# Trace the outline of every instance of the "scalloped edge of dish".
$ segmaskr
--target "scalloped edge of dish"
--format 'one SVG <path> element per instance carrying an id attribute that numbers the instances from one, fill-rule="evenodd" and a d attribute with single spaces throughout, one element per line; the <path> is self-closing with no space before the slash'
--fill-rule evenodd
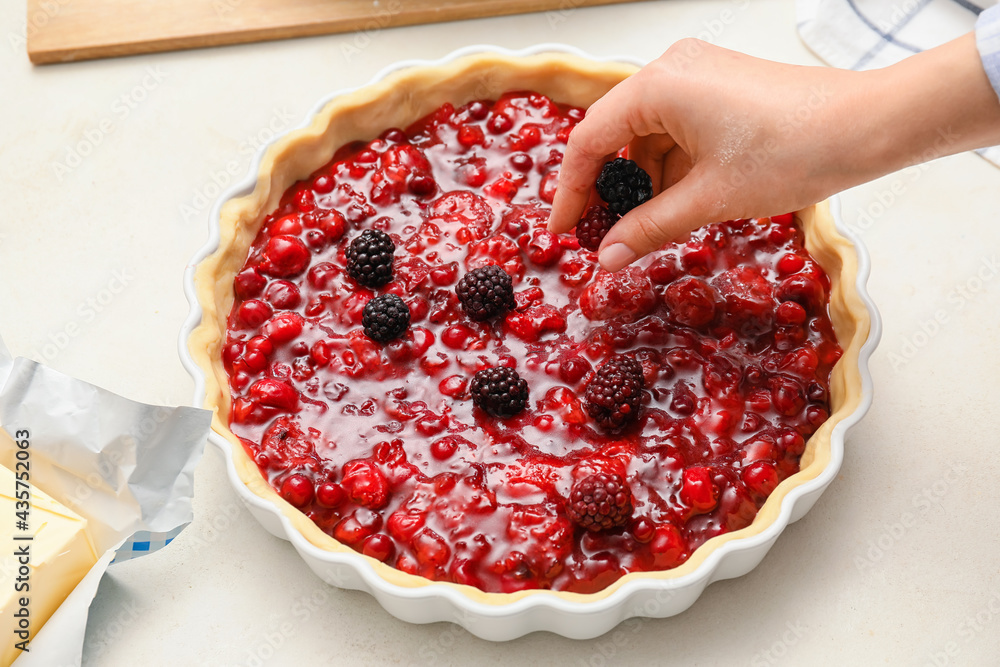
<path id="1" fill-rule="evenodd" d="M 853 410 L 843 404 L 820 430 L 831 443 L 817 458 L 813 435 L 806 457 L 812 457 L 800 471 L 780 484 L 749 527 L 706 541 L 687 562 L 672 570 L 629 574 L 605 590 L 586 595 L 548 591 L 526 591 L 514 594 L 486 593 L 469 587 L 410 576 L 340 545 L 320 530 L 268 488 L 251 489 L 236 467 L 237 444 L 213 429 L 209 439 L 226 455 L 228 476 L 240 498 L 268 531 L 291 542 L 312 570 L 331 585 L 368 591 L 392 615 L 415 624 L 451 620 L 484 639 L 505 640 L 542 629 L 573 638 L 595 638 L 631 616 L 667 617 L 689 608 L 709 583 L 746 574 L 757 565 L 786 526 L 802 517 L 836 476 L 842 462 L 845 432 L 866 413 L 872 401 L 872 382 L 867 362 L 882 333 L 879 314 L 865 287 L 870 268 L 869 256 L 860 241 L 840 221 L 838 199 L 831 202 L 831 242 L 843 252 L 820 263 L 826 268 L 830 261 L 839 260 L 848 275 L 854 269 L 853 292 L 841 290 L 852 303 L 842 304 L 845 308 L 864 311 L 868 319 L 866 336 L 857 331 L 845 349 L 845 358 L 857 356 L 857 368 L 851 363 L 847 373 L 852 384 L 861 384 Z M 179 353 L 185 368 L 195 380 L 195 404 L 206 401 L 206 380 L 203 368 L 190 352 L 191 337 L 204 318 L 195 282 L 196 267 L 221 247 L 220 221 L 225 203 L 251 195 L 262 183 L 261 167 L 276 145 L 307 131 L 331 101 L 375 85 L 395 73 L 414 67 L 444 67 L 471 55 L 496 54 L 504 58 L 522 58 L 547 53 L 565 54 L 599 63 L 618 63 L 641 66 L 634 58 L 594 58 L 575 48 L 554 44 L 544 44 L 518 51 L 485 45 L 466 47 L 435 61 L 402 61 L 383 70 L 364 86 L 334 93 L 321 100 L 301 126 L 274 141 L 257 153 L 247 177 L 222 194 L 210 217 L 210 238 L 188 265 L 183 282 L 191 310 L 179 336 Z M 800 212 L 799 217 L 812 217 L 824 204 Z M 325 541 L 333 542 L 339 549 L 331 550 Z"/>

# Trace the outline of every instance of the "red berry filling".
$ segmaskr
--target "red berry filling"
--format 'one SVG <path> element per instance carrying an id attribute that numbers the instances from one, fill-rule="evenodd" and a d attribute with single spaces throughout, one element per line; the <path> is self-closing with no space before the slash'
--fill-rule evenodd
<path id="1" fill-rule="evenodd" d="M 289 189 L 261 229 L 234 284 L 235 299 L 222 354 L 232 393 L 231 427 L 274 489 L 336 540 L 405 572 L 500 592 L 537 588 L 593 593 L 628 573 L 676 567 L 709 538 L 747 526 L 776 485 L 797 471 L 806 440 L 829 415 L 829 373 L 840 354 L 826 309 L 829 280 L 807 253 L 791 216 L 713 224 L 616 275 L 603 272 L 574 236 L 555 236 L 545 229 L 564 144 L 583 113 L 533 93 L 510 93 L 498 100 L 443 107 L 408 128 L 345 146 L 324 167 Z M 618 429 L 603 428 L 589 415 L 584 396 L 600 368 L 617 354 L 634 360 L 636 376 L 627 385 L 642 394 Z M 477 370 L 512 367 L 530 388 L 525 409 L 503 419 L 474 406 L 470 389 Z M 386 232 L 395 246 L 390 283 L 370 288 L 347 276 L 345 253 L 350 241 L 369 228 Z M 491 319 L 471 320 L 455 292 L 464 275 L 494 264 L 512 279 L 513 301 Z M 380 293 L 399 296 L 411 313 L 406 332 L 381 344 L 364 333 L 361 318 L 367 302 Z M 613 506 L 580 485 L 593 479 L 610 480 Z"/>

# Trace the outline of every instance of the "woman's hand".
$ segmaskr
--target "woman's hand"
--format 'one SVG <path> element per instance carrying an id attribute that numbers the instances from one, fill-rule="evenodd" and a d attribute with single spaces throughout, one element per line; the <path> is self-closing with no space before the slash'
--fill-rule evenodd
<path id="1" fill-rule="evenodd" d="M 586 207 L 602 165 L 628 144 L 629 156 L 651 175 L 655 197 L 622 218 L 609 232 L 598 251 L 601 265 L 612 272 L 705 224 L 724 220 L 773 215 L 801 209 L 844 189 L 920 161 L 981 146 L 991 137 L 1000 141 L 1000 104 L 984 73 L 971 34 L 882 71 L 860 72 L 788 65 L 759 59 L 691 39 L 683 40 L 597 101 L 570 135 L 548 229 L 558 233 L 572 230 Z M 940 141 L 946 125 L 951 141 Z"/>

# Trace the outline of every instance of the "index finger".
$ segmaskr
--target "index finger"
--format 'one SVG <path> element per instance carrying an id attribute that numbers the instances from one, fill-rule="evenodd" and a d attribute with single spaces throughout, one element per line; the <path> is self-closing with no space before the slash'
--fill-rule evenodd
<path id="1" fill-rule="evenodd" d="M 640 106 L 643 102 L 641 71 L 617 85 L 591 106 L 585 117 L 571 132 L 561 166 L 557 188 L 547 228 L 554 233 L 567 232 L 577 224 L 589 199 L 592 186 L 608 158 L 635 138 L 649 133 Z"/>

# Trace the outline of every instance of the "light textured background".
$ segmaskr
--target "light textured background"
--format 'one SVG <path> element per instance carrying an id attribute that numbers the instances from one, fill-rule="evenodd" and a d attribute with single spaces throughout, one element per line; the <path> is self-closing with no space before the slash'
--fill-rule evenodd
<path id="1" fill-rule="evenodd" d="M 226 480 L 221 456 L 211 447 L 197 472 L 196 522 L 167 550 L 111 568 L 92 607 L 85 665 L 314 665 L 641 664 L 717 665 L 994 665 L 1000 648 L 1000 466 L 997 462 L 1000 278 L 994 265 L 1000 250 L 1000 169 L 964 154 L 857 188 L 844 195 L 845 219 L 859 227 L 874 259 L 870 289 L 885 318 L 884 340 L 872 363 L 877 395 L 872 411 L 850 434 L 843 472 L 808 517 L 788 529 L 759 568 L 744 578 L 712 585 L 690 611 L 671 619 L 626 623 L 621 634 L 581 643 L 541 633 L 501 645 L 484 642 L 449 624 L 418 626 L 396 621 L 365 594 L 326 588 L 287 545 L 265 533 L 239 505 Z M 140 401 L 180 404 L 191 401 L 192 383 L 176 358 L 176 336 L 188 309 L 180 287 L 183 267 L 207 236 L 207 211 L 229 162 L 239 176 L 248 168 L 251 142 L 294 124 L 328 91 L 364 83 L 380 68 L 402 58 L 436 58 L 469 43 L 494 43 L 513 48 L 559 40 L 598 54 L 655 57 L 677 38 L 701 34 L 722 45 L 776 60 L 817 64 L 796 37 L 793 6 L 785 0 L 673 0 L 40 68 L 31 67 L 17 36 L 25 30 L 24 3 L 2 3 L 0 20 L 0 331 L 11 350 Z"/>

